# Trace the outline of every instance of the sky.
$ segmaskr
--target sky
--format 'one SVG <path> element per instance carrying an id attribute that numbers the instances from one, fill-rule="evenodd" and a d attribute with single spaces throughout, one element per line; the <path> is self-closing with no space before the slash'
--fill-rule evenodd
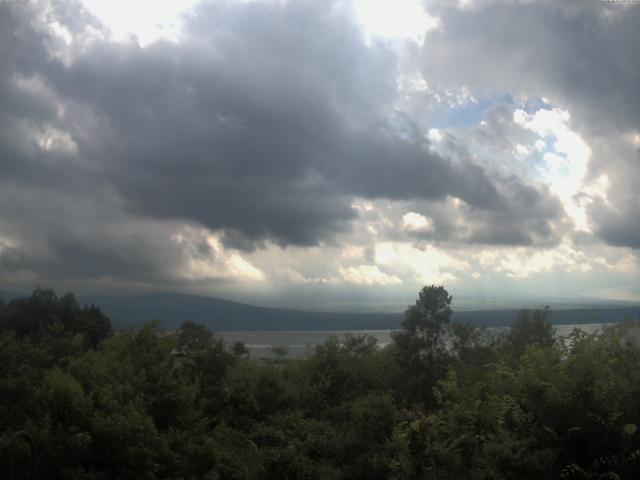
<path id="1" fill-rule="evenodd" d="M 405 304 L 425 284 L 443 284 L 457 298 L 499 299 L 594 298 L 640 302 L 640 3 L 579 0 L 379 0 L 199 0 L 177 1 L 27 0 L 0 4 L 0 289 L 24 291 L 39 285 L 78 292 L 129 294 L 165 290 L 226 298 L 264 305 L 331 308 Z"/>

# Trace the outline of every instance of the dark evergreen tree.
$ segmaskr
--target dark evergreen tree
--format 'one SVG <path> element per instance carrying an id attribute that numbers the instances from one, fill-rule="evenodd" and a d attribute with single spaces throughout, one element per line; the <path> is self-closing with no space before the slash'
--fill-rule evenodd
<path id="1" fill-rule="evenodd" d="M 432 390 L 437 380 L 443 376 L 446 371 L 446 350 L 443 338 L 443 327 L 449 323 L 452 312 L 451 305 L 452 298 L 444 287 L 431 285 L 423 288 L 420 292 L 417 301 L 405 311 L 405 318 L 402 324 L 403 330 L 392 333 L 392 338 L 395 343 L 395 354 L 402 371 L 401 383 L 406 392 L 409 401 L 423 401 L 431 404 L 433 397 Z"/>

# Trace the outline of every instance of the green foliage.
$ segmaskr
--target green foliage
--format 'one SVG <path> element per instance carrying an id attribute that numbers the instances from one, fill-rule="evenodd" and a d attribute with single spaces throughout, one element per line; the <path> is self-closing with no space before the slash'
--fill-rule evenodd
<path id="1" fill-rule="evenodd" d="M 404 392 L 405 398 L 408 402 L 421 402 L 429 406 L 433 403 L 432 389 L 445 372 L 447 363 L 445 343 L 443 337 L 443 327 L 449 322 L 452 311 L 450 306 L 452 298 L 443 286 L 426 286 L 421 290 L 415 303 L 406 310 L 402 331 L 392 332 L 392 338 L 396 346 L 394 351 L 398 363 L 402 370 L 401 388 Z"/>
<path id="2" fill-rule="evenodd" d="M 549 319 L 549 308 L 546 307 L 542 310 L 534 310 L 536 311 L 523 310 L 516 318 L 512 324 L 510 331 L 505 337 L 504 348 L 516 358 L 523 354 L 528 345 L 537 345 L 543 347 L 554 345 L 554 330 Z"/>
<path id="3" fill-rule="evenodd" d="M 51 338 L 58 338 L 65 335 L 70 338 L 77 334 L 85 336 L 88 344 L 95 347 L 100 341 L 108 337 L 111 331 L 111 324 L 108 318 L 96 306 L 86 306 L 81 308 L 73 294 L 68 293 L 59 298 L 52 290 L 37 288 L 29 297 L 12 300 L 2 307 L 0 311 L 0 329 L 13 331 L 19 338 L 28 338 L 37 342 Z"/>
<path id="4" fill-rule="evenodd" d="M 165 332 L 155 323 L 111 332 L 108 321 L 97 309 L 80 308 L 71 294 L 59 298 L 50 290 L 36 290 L 32 296 L 0 305 L 0 478 L 103 479 L 115 478 L 166 479 L 484 479 L 631 479 L 640 478 L 640 353 L 637 323 L 607 327 L 597 334 L 574 333 L 559 342 L 554 336 L 547 310 L 521 313 L 508 333 L 494 337 L 469 325 L 452 324 L 447 330 L 451 298 L 443 287 L 424 287 L 391 345 L 381 349 L 372 337 L 348 335 L 330 339 L 314 348 L 307 359 L 281 358 L 276 361 L 251 360 L 244 344 L 229 346 L 204 326 L 187 321 L 176 332 Z"/>
<path id="5" fill-rule="evenodd" d="M 394 334 L 394 341 L 399 345 L 399 358 L 408 364 L 420 364 L 433 361 L 436 357 L 444 352 L 444 345 L 442 337 L 442 327 L 449 322 L 452 311 L 450 306 L 452 298 L 442 286 L 426 286 L 419 292 L 419 296 L 414 305 L 410 306 L 405 313 L 405 319 L 402 324 L 403 330 Z"/>
<path id="6" fill-rule="evenodd" d="M 281 362 L 286 358 L 289 353 L 289 351 L 287 347 L 282 345 L 273 345 L 270 349 L 271 353 L 275 356 L 276 360 L 276 362 Z"/>
<path id="7" fill-rule="evenodd" d="M 235 356 L 240 357 L 249 357 L 250 353 L 250 351 L 243 341 L 237 341 L 233 343 L 232 348 L 232 352 Z"/>
<path id="8" fill-rule="evenodd" d="M 176 342 L 176 350 L 181 354 L 186 354 L 203 351 L 212 344 L 214 337 L 213 333 L 208 330 L 205 326 L 192 321 L 185 321 L 178 331 Z"/>

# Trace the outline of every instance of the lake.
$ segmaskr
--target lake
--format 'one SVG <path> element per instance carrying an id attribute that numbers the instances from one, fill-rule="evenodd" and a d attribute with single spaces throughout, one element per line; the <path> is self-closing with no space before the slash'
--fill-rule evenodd
<path id="1" fill-rule="evenodd" d="M 334 336 L 341 338 L 348 333 L 356 335 L 370 335 L 378 340 L 378 345 L 383 347 L 391 342 L 390 334 L 391 330 L 333 330 L 329 331 L 241 331 L 217 332 L 228 343 L 243 341 L 250 351 L 251 358 L 274 358 L 271 348 L 275 346 L 287 348 L 289 358 L 302 358 L 312 350 L 314 346 L 324 343 L 329 337 Z M 562 337 L 571 333 L 574 328 L 579 328 L 587 333 L 591 333 L 602 328 L 602 323 L 554 325 L 557 336 Z M 490 332 L 499 332 L 509 327 L 494 327 L 485 329 Z"/>

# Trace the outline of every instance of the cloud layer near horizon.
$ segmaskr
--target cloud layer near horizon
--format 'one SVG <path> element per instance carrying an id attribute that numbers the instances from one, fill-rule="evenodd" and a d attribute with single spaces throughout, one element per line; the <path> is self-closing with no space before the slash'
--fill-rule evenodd
<path id="1" fill-rule="evenodd" d="M 183 17 L 179 40 L 158 40 L 142 46 L 134 38 L 116 39 L 102 22 L 77 2 L 0 5 L 0 164 L 0 277 L 5 285 L 47 283 L 94 288 L 175 289 L 236 295 L 243 290 L 350 285 L 361 289 L 397 285 L 413 291 L 418 283 L 495 281 L 569 271 L 584 275 L 583 288 L 593 294 L 610 287 L 610 276 L 637 280 L 637 250 L 640 246 L 639 158 L 640 68 L 632 55 L 639 44 L 640 9 L 579 2 L 474 1 L 461 8 L 446 2 L 427 2 L 426 9 L 439 22 L 418 45 L 414 39 L 366 37 L 348 1 L 304 2 L 199 2 Z"/>

